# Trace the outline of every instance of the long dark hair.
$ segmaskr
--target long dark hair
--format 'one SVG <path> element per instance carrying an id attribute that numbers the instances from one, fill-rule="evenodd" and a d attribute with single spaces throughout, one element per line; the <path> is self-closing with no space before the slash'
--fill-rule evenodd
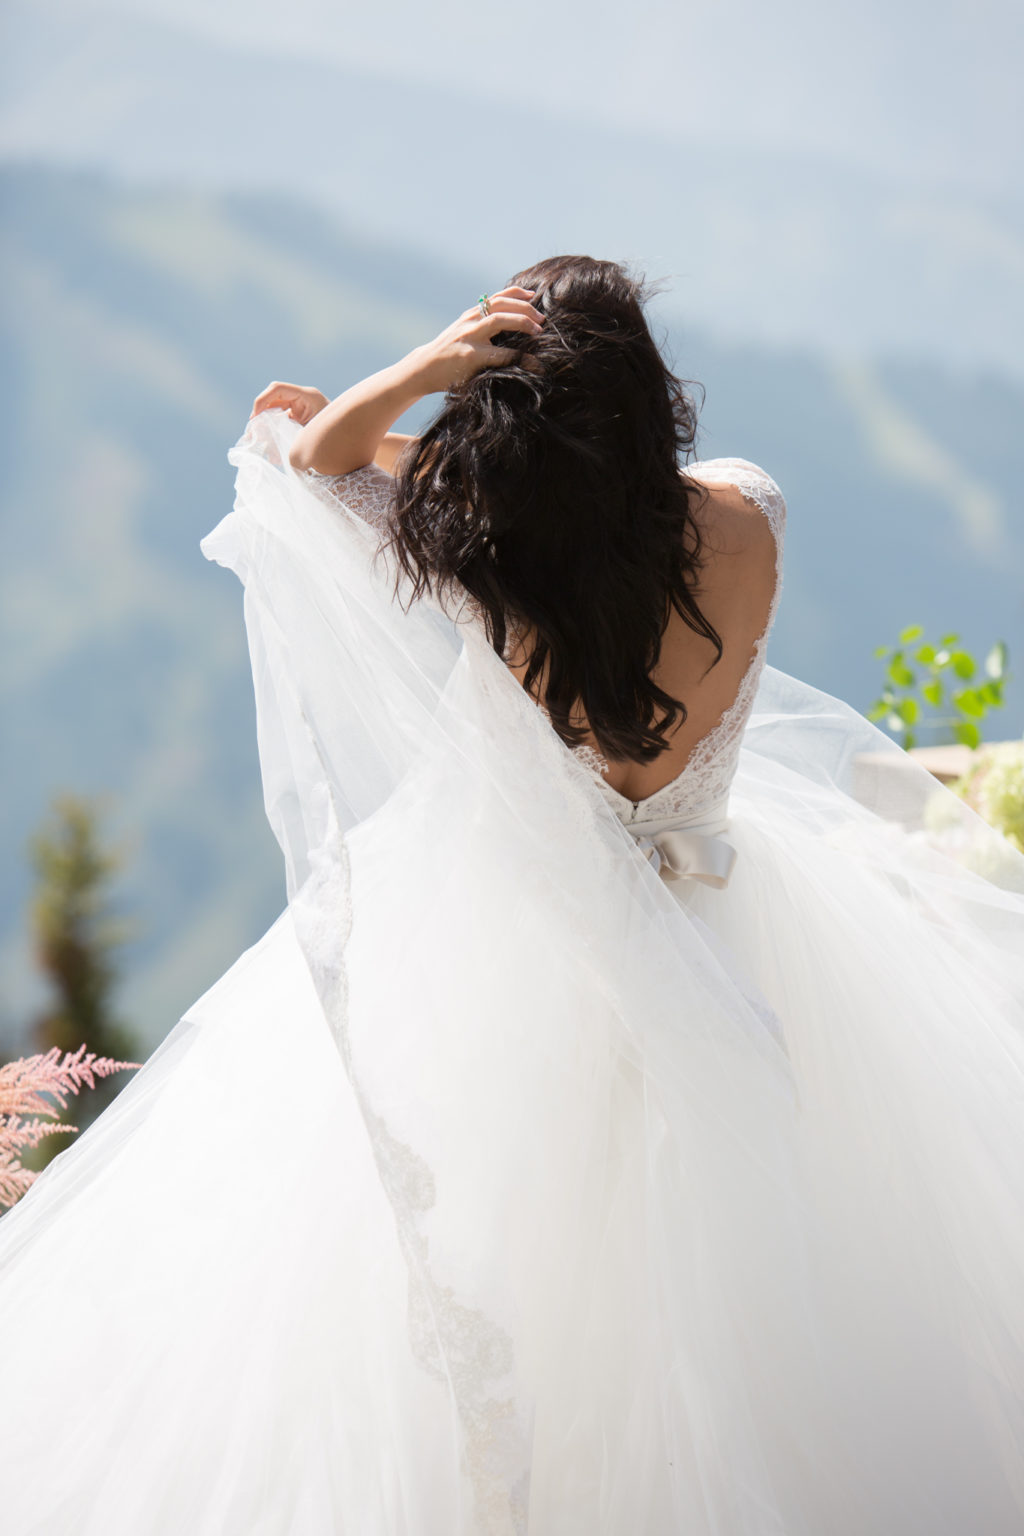
<path id="1" fill-rule="evenodd" d="M 502 332 L 494 340 L 524 353 L 523 363 L 486 367 L 447 393 L 443 406 L 397 473 L 391 544 L 415 597 L 427 590 L 443 601 L 463 588 L 481 611 L 490 644 L 506 660 L 511 642 L 523 643 L 528 662 L 522 682 L 543 703 L 558 734 L 570 746 L 586 740 L 580 710 L 607 758 L 652 761 L 666 748 L 669 729 L 686 718 L 685 704 L 655 685 L 650 676 L 672 608 L 693 631 L 711 641 L 720 660 L 723 644 L 693 596 L 702 556 L 702 538 L 690 507 L 704 489 L 679 471 L 693 453 L 697 413 L 691 396 L 664 363 L 643 314 L 651 290 L 619 264 L 578 255 L 549 258 L 517 274 L 512 283 L 536 290 L 532 303 L 547 317 L 541 334 Z"/>

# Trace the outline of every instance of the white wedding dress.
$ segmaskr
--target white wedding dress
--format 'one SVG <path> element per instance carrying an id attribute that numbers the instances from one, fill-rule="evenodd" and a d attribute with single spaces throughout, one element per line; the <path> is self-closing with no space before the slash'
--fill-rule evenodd
<path id="1" fill-rule="evenodd" d="M 13 1536 L 1018 1536 L 1024 1528 L 1024 860 L 854 711 L 765 665 L 763 637 L 735 703 L 674 784 L 636 805 L 607 786 L 596 753 L 568 751 L 471 619 L 395 598 L 388 558 L 376 554 L 391 481 L 375 467 L 332 481 L 287 467 L 293 424 L 273 411 L 254 419 L 236 450 L 238 501 L 203 549 L 244 581 L 267 811 L 287 860 L 289 907 L 188 1014 L 99 1120 L 53 1163 L 0 1225 L 0 1531 Z M 735 483 L 769 518 L 781 552 L 784 504 L 771 480 L 743 461 L 712 461 L 689 472 Z"/>

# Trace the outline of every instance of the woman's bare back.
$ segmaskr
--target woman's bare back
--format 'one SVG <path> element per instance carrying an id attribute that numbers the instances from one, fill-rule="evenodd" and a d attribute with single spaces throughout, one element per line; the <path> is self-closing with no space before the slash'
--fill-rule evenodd
<path id="1" fill-rule="evenodd" d="M 649 798 L 681 775 L 696 745 L 713 731 L 737 697 L 770 621 L 777 584 L 777 541 L 770 522 L 759 507 L 735 485 L 718 481 L 707 484 L 707 497 L 693 510 L 704 542 L 704 563 L 696 595 L 702 611 L 721 637 L 723 648 L 721 660 L 715 665 L 715 647 L 693 631 L 673 609 L 652 676 L 659 686 L 686 705 L 687 719 L 669 735 L 670 746 L 652 762 L 606 759 L 605 783 L 635 803 Z M 521 650 L 508 660 L 509 669 L 522 680 L 527 663 Z M 699 464 L 687 468 L 688 476 L 701 480 Z M 589 731 L 586 738 L 595 751 L 601 749 Z"/>

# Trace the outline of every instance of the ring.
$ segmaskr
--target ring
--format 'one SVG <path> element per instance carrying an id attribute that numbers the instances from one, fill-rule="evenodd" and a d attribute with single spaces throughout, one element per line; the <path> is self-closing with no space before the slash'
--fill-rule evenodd
<path id="1" fill-rule="evenodd" d="M 479 297 L 478 302 L 482 317 L 488 316 L 491 312 L 491 308 L 489 300 L 489 295 L 483 292 Z"/>

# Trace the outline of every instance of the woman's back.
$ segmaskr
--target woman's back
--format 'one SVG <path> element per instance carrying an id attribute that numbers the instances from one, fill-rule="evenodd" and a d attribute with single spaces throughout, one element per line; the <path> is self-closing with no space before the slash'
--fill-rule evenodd
<path id="1" fill-rule="evenodd" d="M 709 495 L 694 509 L 704 548 L 700 581 L 695 593 L 702 611 L 722 640 L 722 657 L 715 665 L 715 647 L 672 610 L 651 677 L 665 692 L 685 702 L 687 718 L 670 733 L 668 748 L 653 761 L 607 760 L 592 733 L 587 731 L 588 745 L 575 749 L 582 760 L 599 771 L 603 783 L 616 796 L 637 805 L 686 786 L 688 808 L 720 792 L 718 780 L 730 778 L 740 735 L 754 696 L 780 588 L 785 502 L 775 482 L 755 465 L 741 459 L 717 459 L 687 466 L 686 475 L 705 484 Z M 521 651 L 505 658 L 510 670 L 522 680 L 527 666 Z"/>
<path id="2" fill-rule="evenodd" d="M 609 760 L 601 754 L 596 738 L 587 730 L 587 744 L 574 749 L 582 761 L 595 770 L 610 800 L 623 808 L 644 806 L 645 814 L 666 814 L 710 803 L 728 791 L 744 726 L 751 709 L 780 592 L 786 504 L 778 485 L 760 467 L 740 458 L 721 458 L 690 464 L 684 473 L 707 487 L 708 494 L 694 509 L 704 547 L 698 602 L 722 640 L 722 657 L 714 666 L 715 647 L 672 611 L 652 677 L 659 686 L 686 705 L 687 717 L 670 735 L 670 746 L 652 762 Z M 388 532 L 394 503 L 394 478 L 376 463 L 347 475 L 332 477 L 306 471 L 306 478 L 323 495 L 352 510 L 383 533 Z M 525 650 L 512 647 L 503 658 L 512 673 L 523 682 L 528 658 Z"/>

